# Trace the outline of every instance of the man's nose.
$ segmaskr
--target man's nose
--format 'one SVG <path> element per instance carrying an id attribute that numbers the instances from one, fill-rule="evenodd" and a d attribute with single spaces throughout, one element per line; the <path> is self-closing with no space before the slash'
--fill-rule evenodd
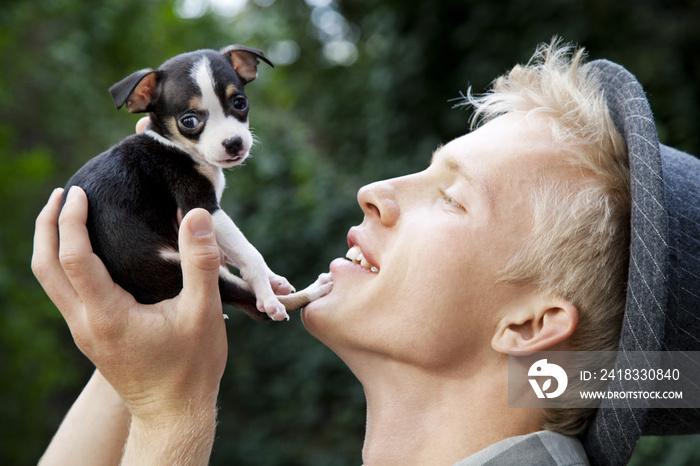
<path id="1" fill-rule="evenodd" d="M 395 225 L 399 219 L 400 211 L 399 205 L 397 201 L 397 193 L 395 187 L 390 180 L 386 180 L 367 185 L 361 188 L 358 193 L 358 201 L 367 219 L 372 218 L 379 220 L 383 225 L 391 227 Z"/>

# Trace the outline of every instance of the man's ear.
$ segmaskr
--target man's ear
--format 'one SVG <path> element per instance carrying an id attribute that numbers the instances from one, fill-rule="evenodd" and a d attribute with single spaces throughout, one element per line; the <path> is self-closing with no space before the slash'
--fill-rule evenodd
<path id="1" fill-rule="evenodd" d="M 545 350 L 567 339 L 576 329 L 578 322 L 578 309 L 571 303 L 563 299 L 553 298 L 548 299 L 535 298 L 509 311 L 500 320 L 492 341 L 492 348 L 498 352 L 506 354 L 510 352 L 533 352 Z"/>
<path id="2" fill-rule="evenodd" d="M 240 45 L 231 45 L 221 50 L 221 52 L 230 59 L 234 69 L 245 85 L 257 78 L 257 72 L 258 58 L 274 68 L 272 62 L 260 50 Z"/>
<path id="3" fill-rule="evenodd" d="M 109 88 L 109 90 L 118 110 L 126 103 L 128 111 L 132 113 L 139 113 L 148 111 L 158 94 L 158 77 L 157 72 L 151 69 L 142 69 L 131 74 Z"/>

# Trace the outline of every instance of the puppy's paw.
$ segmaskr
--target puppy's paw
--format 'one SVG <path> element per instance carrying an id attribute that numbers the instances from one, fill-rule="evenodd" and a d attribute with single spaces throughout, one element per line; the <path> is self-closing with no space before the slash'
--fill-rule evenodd
<path id="1" fill-rule="evenodd" d="M 294 287 L 289 283 L 287 279 L 272 272 L 273 271 L 268 271 L 268 278 L 271 287 L 275 295 L 287 295 L 296 291 Z"/>
<path id="2" fill-rule="evenodd" d="M 267 314 L 272 320 L 276 321 L 289 320 L 289 316 L 287 313 L 285 306 L 280 303 L 278 299 L 273 296 L 269 298 L 263 299 L 258 299 L 256 305 L 259 311 Z"/>
<path id="3" fill-rule="evenodd" d="M 332 290 L 333 286 L 333 277 L 331 273 L 322 273 L 317 279 L 308 289 L 309 293 L 309 299 L 312 301 L 326 295 Z"/>

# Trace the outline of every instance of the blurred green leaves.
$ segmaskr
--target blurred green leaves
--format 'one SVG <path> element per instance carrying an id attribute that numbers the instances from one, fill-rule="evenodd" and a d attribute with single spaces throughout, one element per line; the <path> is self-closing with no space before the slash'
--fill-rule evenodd
<path id="1" fill-rule="evenodd" d="M 81 164 L 132 132 L 138 116 L 116 111 L 106 88 L 136 69 L 156 66 L 177 53 L 238 43 L 260 48 L 278 62 L 274 69 L 261 65 L 258 79 L 246 89 L 251 101 L 251 126 L 259 139 L 247 164 L 230 171 L 222 205 L 274 268 L 301 288 L 327 269 L 330 260 L 345 253 L 347 228 L 363 219 L 355 200 L 358 187 L 379 179 L 406 174 L 426 167 L 433 149 L 466 131 L 469 114 L 452 108 L 452 100 L 471 85 L 476 93 L 484 91 L 490 81 L 517 62 L 527 60 L 537 44 L 557 35 L 587 47 L 591 58 L 610 58 L 636 73 L 649 94 L 662 142 L 700 155 L 699 63 L 694 56 L 700 44 L 700 1 L 521 0 L 506 2 L 463 1 L 413 2 L 398 0 L 249 0 L 234 17 L 193 0 L 5 1 L 0 10 L 0 254 L 0 464 L 30 464 L 36 461 L 91 369 L 73 345 L 62 319 L 34 279 L 29 267 L 34 219 L 53 188 L 62 185 Z M 230 357 L 221 392 L 220 427 L 211 464 L 290 465 L 360 465 L 365 410 L 362 389 L 338 358 L 305 333 L 297 314 L 285 325 L 260 325 L 230 311 Z M 695 437 L 672 441 L 654 438 L 643 440 L 634 464 L 689 464 L 699 461 Z M 190 14 L 180 17 L 187 2 Z"/>

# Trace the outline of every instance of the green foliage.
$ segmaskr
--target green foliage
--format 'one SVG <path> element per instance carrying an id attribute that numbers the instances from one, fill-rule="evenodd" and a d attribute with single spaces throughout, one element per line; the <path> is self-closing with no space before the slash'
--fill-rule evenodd
<path id="1" fill-rule="evenodd" d="M 700 155 L 698 88 L 700 66 L 694 56 L 700 44 L 699 1 L 668 1 L 551 0 L 410 2 L 398 0 L 336 0 L 324 9 L 299 0 L 249 2 L 245 9 L 232 19 L 210 12 L 186 20 L 175 13 L 183 1 L 104 0 L 98 3 L 69 0 L 23 2 L 9 0 L 0 11 L 0 209 L 3 213 L 0 240 L 0 464 L 29 464 L 36 461 L 91 369 L 73 346 L 62 319 L 31 275 L 29 264 L 34 219 L 54 186 L 59 186 L 84 162 L 134 130 L 137 117 L 115 110 L 106 88 L 136 69 L 157 66 L 168 57 L 184 51 L 241 43 L 262 49 L 289 63 L 259 68 L 259 79 L 250 85 L 251 124 L 260 140 L 246 166 L 230 171 L 223 206 L 273 267 L 300 288 L 327 269 L 330 260 L 344 253 L 347 228 L 363 219 L 354 199 L 358 188 L 369 182 L 423 169 L 437 145 L 466 132 L 469 116 L 449 102 L 471 87 L 481 93 L 492 79 L 517 62 L 527 60 L 537 44 L 557 35 L 588 47 L 591 58 L 609 58 L 625 66 L 638 76 L 649 93 L 663 142 Z M 362 389 L 338 358 L 306 334 L 296 314 L 288 324 L 261 325 L 234 314 L 228 324 L 231 352 L 221 394 L 220 428 L 211 464 L 296 465 L 359 464 L 365 414 Z M 633 464 L 691 464 L 696 437 L 677 440 L 643 439 Z"/>
<path id="2" fill-rule="evenodd" d="M 641 439 L 628 466 L 664 465 L 683 466 L 691 466 L 700 464 L 700 451 L 698 448 L 698 436 L 680 436 L 675 438 L 655 437 L 645 437 Z"/>

